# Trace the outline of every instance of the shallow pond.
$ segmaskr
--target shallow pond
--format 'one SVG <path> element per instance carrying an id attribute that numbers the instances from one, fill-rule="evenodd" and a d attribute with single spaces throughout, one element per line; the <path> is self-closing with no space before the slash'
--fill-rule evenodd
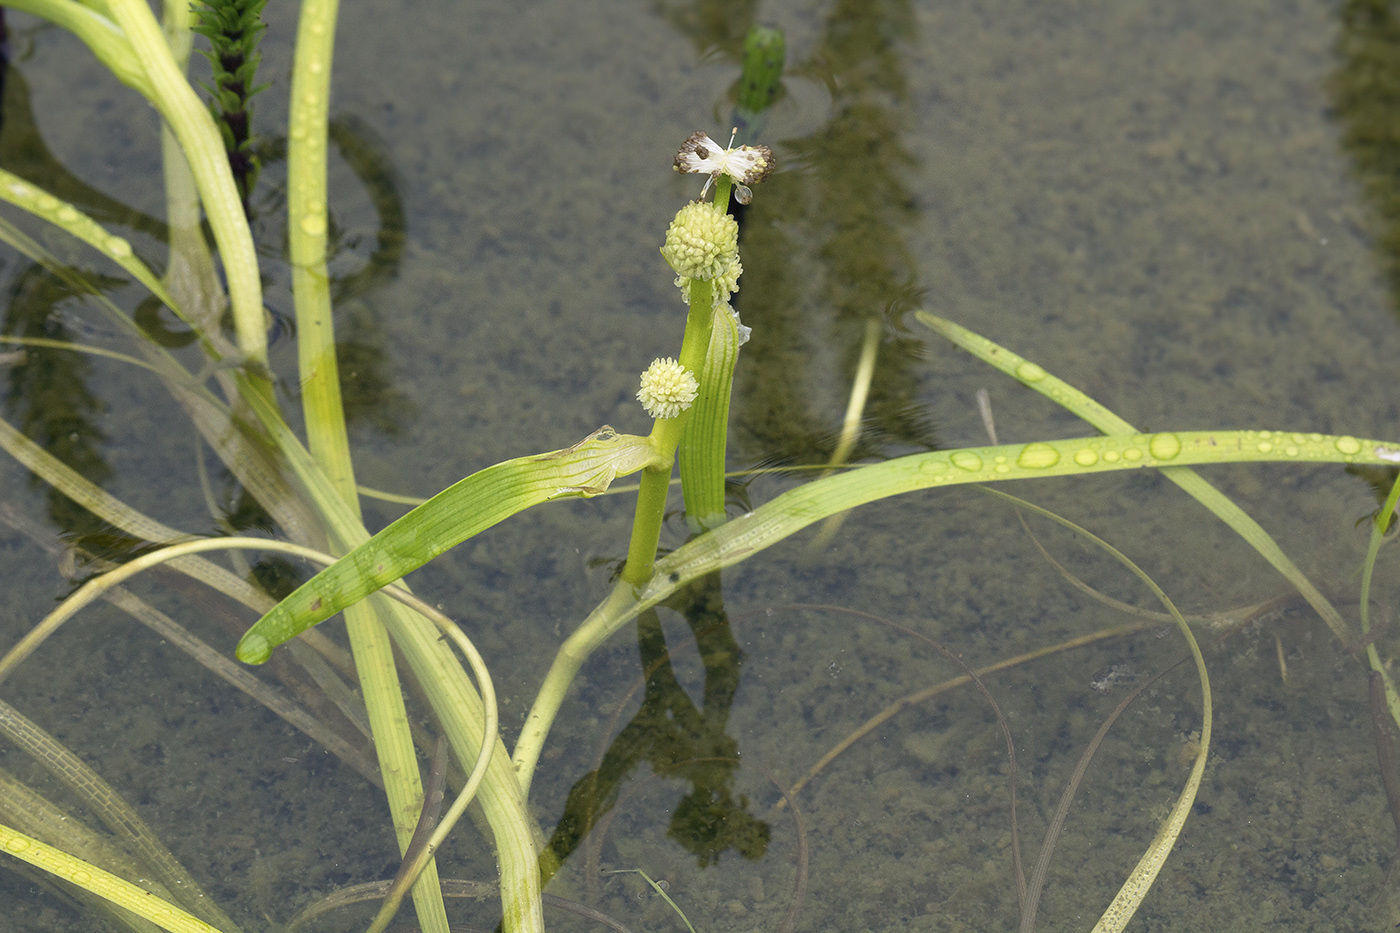
<path id="1" fill-rule="evenodd" d="M 635 377 L 653 357 L 676 353 L 685 310 L 657 248 L 673 213 L 700 185 L 669 167 L 689 132 L 728 127 L 739 43 L 751 21 L 784 29 L 790 68 L 763 135 L 781 163 L 745 213 L 740 311 L 754 332 L 737 370 L 730 467 L 823 463 L 833 448 L 868 320 L 882 322 L 880 353 L 858 459 L 986 443 L 975 396 L 985 388 L 1003 442 L 1088 435 L 1087 426 L 930 334 L 909 313 L 925 307 L 1028 356 L 1145 430 L 1254 427 L 1400 438 L 1391 350 L 1399 352 L 1389 188 L 1358 172 L 1385 163 L 1385 91 L 1400 65 L 1385 43 L 1385 17 L 1297 3 L 656 2 L 370 1 L 341 9 L 333 112 L 343 133 L 332 162 L 337 275 L 348 277 L 401 247 L 392 270 L 342 301 L 338 328 L 358 348 L 347 367 L 360 483 L 424 496 L 498 460 L 568 446 L 602 424 L 644 433 Z M 684 926 L 638 877 L 599 870 L 644 868 L 706 933 L 782 928 L 800 871 L 799 829 L 772 782 L 789 786 L 852 730 L 902 697 L 962 673 L 912 628 L 978 667 L 1138 619 L 1085 594 L 1036 548 L 1104 595 L 1153 611 L 1152 596 L 1116 563 L 1059 527 L 962 488 L 890 501 L 850 513 L 830 538 L 805 533 L 726 572 L 694 635 L 678 612 L 616 637 L 584 669 L 548 745 L 532 803 L 546 833 L 616 733 L 642 734 L 608 820 L 578 846 L 549 890 L 600 907 L 635 930 Z M 188 868 L 246 929 L 264 929 L 338 886 L 393 876 L 397 855 L 377 788 L 112 608 L 92 608 L 47 644 L 0 692 L 124 792 Z M 1397 839 L 1378 773 L 1364 666 L 1307 609 L 1285 601 L 1206 649 L 1216 702 L 1214 747 L 1193 816 L 1131 930 L 1382 930 L 1400 923 L 1392 873 Z M 808 867 L 797 931 L 1007 930 L 1018 922 L 1006 746 L 987 700 L 964 687 L 908 707 L 839 756 L 797 794 Z M 508 745 L 561 638 L 600 600 L 627 545 L 630 498 L 626 494 L 538 508 L 445 555 L 413 580 L 476 638 L 498 680 Z M 12 171 L 111 197 L 109 223 L 162 213 L 155 115 L 70 37 L 15 15 L 0 150 Z M 1094 758 L 1050 865 L 1038 930 L 1088 930 L 1127 876 L 1185 781 L 1200 724 L 1198 686 L 1185 665 L 1144 691 Z M 1288 594 L 1287 584 L 1226 528 L 1157 474 L 1135 473 L 1007 487 L 1093 530 L 1135 559 L 1189 614 L 1220 617 Z M 1128 690 L 1185 653 L 1170 626 L 1053 655 L 986 679 L 1015 740 L 1018 831 L 1029 869 L 1079 755 Z M 84 398 L 64 436 L 113 493 L 176 528 L 211 533 L 188 422 L 153 378 L 95 359 L 79 373 Z M 1337 467 L 1258 465 L 1209 473 L 1353 619 L 1372 490 Z M 5 527 L 0 642 L 11 644 L 72 587 L 42 546 Z M 0 871 L 0 930 L 90 930 L 86 916 L 24 875 Z M 225 650 L 248 616 L 162 577 L 136 588 Z M 272 7 L 254 127 L 272 140 L 283 124 L 293 10 Z M 271 159 L 256 197 L 273 314 L 291 313 L 280 231 L 281 164 Z M 52 530 L 64 511 L 8 459 L 0 463 L 2 504 Z M 489 878 L 494 860 L 469 825 L 441 854 L 443 878 Z M 642 707 L 643 660 L 657 657 L 668 644 L 674 687 L 666 702 Z M 37 286 L 30 263 L 5 250 L 0 275 L 14 308 Z M 701 754 L 743 760 L 705 779 L 651 762 Z M 57 300 L 70 336 L 115 345 L 74 300 Z M 747 480 L 736 508 L 765 501 L 800 479 L 792 472 Z M 13 424 L 43 407 L 18 374 L 0 390 Z M 464 930 L 494 927 L 490 900 L 453 906 Z M 1375 610 L 1386 619 L 1396 588 L 1383 553 Z M 363 906 L 320 921 L 317 930 L 363 928 Z M 277 372 L 295 372 L 294 334 L 272 348 Z M 19 752 L 0 747 L 0 765 L 41 783 Z M 108 273 L 53 236 L 59 257 Z M 366 500 L 371 528 L 400 511 Z M 551 930 L 588 929 L 586 920 L 551 914 Z M 154 259 L 158 240 L 138 230 L 132 241 Z M 685 540 L 676 520 L 662 546 Z"/>

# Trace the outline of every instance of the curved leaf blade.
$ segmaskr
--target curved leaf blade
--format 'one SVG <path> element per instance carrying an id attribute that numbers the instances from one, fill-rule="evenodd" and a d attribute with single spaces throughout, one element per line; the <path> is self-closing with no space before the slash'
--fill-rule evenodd
<path id="1" fill-rule="evenodd" d="M 606 490 L 612 480 L 652 464 L 656 457 L 647 437 L 617 434 L 606 426 L 570 448 L 535 456 L 505 461 L 472 474 L 407 513 L 293 592 L 245 633 L 235 652 L 240 661 L 256 664 L 266 662 L 273 648 L 419 567 L 472 536 L 529 507 L 557 498 L 598 495 Z"/>

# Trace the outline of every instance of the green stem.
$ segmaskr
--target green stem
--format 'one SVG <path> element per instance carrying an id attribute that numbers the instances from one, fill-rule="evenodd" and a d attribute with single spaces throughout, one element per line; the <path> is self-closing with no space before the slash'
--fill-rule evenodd
<path id="1" fill-rule="evenodd" d="M 688 288 L 689 306 L 684 337 L 678 361 L 688 371 L 698 376 L 702 369 L 709 346 L 713 319 L 712 314 L 714 299 L 713 285 L 710 280 L 691 279 Z M 677 429 L 674 442 L 679 443 L 681 431 Z M 681 418 L 669 420 L 683 422 L 679 427 L 683 429 L 684 414 Z"/>
<path id="2" fill-rule="evenodd" d="M 327 171 L 329 83 L 338 0 L 309 0 L 302 6 L 291 86 L 288 151 L 288 233 L 296 317 L 303 412 L 307 427 L 308 445 L 318 463 L 357 518 L 360 511 L 349 454 L 348 435 L 342 407 L 326 255 L 327 243 Z"/>
<path id="3" fill-rule="evenodd" d="M 714 206 L 727 214 L 733 182 L 730 176 L 722 173 L 715 182 Z"/>
<path id="4" fill-rule="evenodd" d="M 640 608 L 635 587 L 620 582 L 604 600 L 560 647 L 533 703 L 516 744 L 513 757 L 514 768 L 524 795 L 527 799 L 536 767 L 546 739 L 575 675 L 594 650 L 624 622 L 634 616 Z"/>
<path id="5" fill-rule="evenodd" d="M 150 100 L 154 100 L 155 92 L 139 57 L 119 27 L 103 13 L 71 0 L 11 0 L 6 6 L 47 20 L 72 33 L 82 40 L 104 65 L 123 83 L 139 92 Z"/>
<path id="6" fill-rule="evenodd" d="M 338 0 L 307 0 L 301 7 L 291 84 L 288 155 L 288 231 L 298 335 L 299 370 L 309 451 L 357 525 L 361 521 L 340 390 L 326 254 L 327 240 L 327 153 L 329 88 Z M 388 632 L 374 604 L 366 602 L 345 609 L 347 630 L 364 696 L 389 807 L 402 853 L 409 844 L 424 798 L 413 739 Z M 447 931 L 448 925 L 434 864 L 429 862 L 412 891 L 420 925 L 430 931 Z M 359 541 L 337 541 L 351 547 Z"/>
<path id="7" fill-rule="evenodd" d="M 1388 495 L 1374 518 L 1366 556 L 1362 566 L 1359 613 L 1363 641 L 1368 642 L 1366 646 L 1367 658 L 1371 667 L 1380 677 L 1386 703 L 1392 717 L 1400 725 L 1400 693 L 1380 656 L 1372 637 L 1369 613 L 1370 593 L 1375 563 L 1387 532 L 1395 515 L 1395 511 L 1400 500 L 1400 476 L 1397 476 Z"/>
<path id="8" fill-rule="evenodd" d="M 655 557 L 659 546 L 660 532 L 669 491 L 672 459 L 668 459 L 665 468 L 647 468 L 642 471 L 639 478 L 639 490 L 632 533 L 622 579 L 634 586 L 644 585 L 653 573 Z"/>
<path id="9" fill-rule="evenodd" d="M 173 56 L 162 31 L 145 0 L 110 0 L 108 8 L 144 67 L 151 91 L 148 97 L 176 135 L 188 161 L 216 241 L 226 277 L 239 348 L 248 363 L 265 372 L 267 361 L 266 328 L 257 258 L 241 200 L 231 174 L 223 140 L 207 108 L 196 95 Z"/>
<path id="10" fill-rule="evenodd" d="M 680 476 L 685 505 L 686 521 L 693 533 L 724 523 L 725 518 L 725 472 L 727 445 L 727 425 L 734 367 L 737 359 L 738 345 L 736 326 L 720 295 L 710 294 L 708 303 L 698 304 L 693 282 L 690 299 L 692 311 L 697 307 L 711 306 L 711 334 L 702 357 L 692 369 L 699 383 L 699 391 L 688 417 L 680 444 Z M 733 182 L 729 175 L 722 175 L 716 182 L 714 204 L 721 212 L 727 209 Z"/>
<path id="11" fill-rule="evenodd" d="M 676 449 L 681 441 L 690 412 L 682 411 L 676 418 L 657 420 L 649 439 L 659 458 L 659 464 L 643 469 L 640 478 L 640 488 L 628 554 L 621 576 L 623 580 L 635 587 L 644 585 L 652 576 L 668 494 Z M 689 309 L 678 363 L 699 379 L 710 343 L 713 317 L 713 286 L 709 280 L 691 279 L 689 286 Z"/>

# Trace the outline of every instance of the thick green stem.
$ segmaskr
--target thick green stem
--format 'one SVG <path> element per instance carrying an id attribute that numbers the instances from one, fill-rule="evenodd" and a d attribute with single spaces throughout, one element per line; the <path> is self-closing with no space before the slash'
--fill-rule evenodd
<path id="1" fill-rule="evenodd" d="M 621 575 L 623 580 L 635 586 L 643 586 L 652 576 L 676 449 L 683 435 L 689 411 L 682 411 L 676 418 L 658 419 L 649 438 L 662 463 L 641 471 L 640 489 L 627 560 Z M 689 309 L 679 360 L 680 364 L 698 379 L 709 347 L 712 327 L 713 287 L 709 280 L 692 279 L 689 286 Z"/>
<path id="2" fill-rule="evenodd" d="M 714 301 L 713 283 L 709 280 L 691 279 L 688 289 L 689 308 L 683 340 L 678 362 L 694 375 L 702 370 L 705 357 L 708 351 L 712 326 L 712 313 Z M 680 434 L 679 430 L 675 438 L 678 444 Z M 684 418 L 671 420 L 684 422 Z"/>
<path id="3" fill-rule="evenodd" d="M 722 212 L 728 212 L 729 203 L 733 182 L 730 176 L 722 173 L 715 181 L 715 192 L 713 204 Z"/>
<path id="4" fill-rule="evenodd" d="M 626 562 L 622 574 L 622 579 L 634 586 L 640 586 L 646 583 L 653 571 L 655 557 L 659 544 L 661 526 L 669 491 L 672 461 L 668 459 L 666 468 L 647 468 L 640 475 L 639 492 Z"/>

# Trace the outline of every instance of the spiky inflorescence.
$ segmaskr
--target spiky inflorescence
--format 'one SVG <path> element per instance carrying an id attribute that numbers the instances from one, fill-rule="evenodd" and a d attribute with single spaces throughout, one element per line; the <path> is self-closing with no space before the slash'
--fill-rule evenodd
<path id="1" fill-rule="evenodd" d="M 715 304 L 727 302 L 731 294 L 738 290 L 738 279 L 743 270 L 741 261 L 736 257 L 731 263 L 727 265 L 722 273 L 712 279 L 712 299 Z M 684 276 L 678 276 L 674 283 L 681 291 L 682 299 L 689 304 L 689 284 L 691 280 Z"/>
<path id="2" fill-rule="evenodd" d="M 723 275 L 738 258 L 738 227 L 734 218 L 708 202 L 699 201 L 686 204 L 677 213 L 668 230 L 660 253 L 680 276 L 687 278 L 714 279 Z"/>
<path id="3" fill-rule="evenodd" d="M 698 384 L 695 376 L 673 359 L 668 357 L 655 360 L 642 375 L 637 398 L 651 417 L 659 419 L 673 418 L 689 408 L 698 394 Z"/>
<path id="4" fill-rule="evenodd" d="M 249 196 L 262 166 L 252 147 L 250 131 L 252 109 L 251 98 L 269 85 L 255 86 L 254 80 L 260 57 L 257 48 L 266 27 L 260 18 L 266 0 L 196 0 L 193 6 L 198 21 L 191 29 L 209 40 L 212 48 L 200 52 L 211 62 L 213 86 L 205 85 L 205 89 L 212 95 L 209 105 L 223 136 L 231 167 L 246 214 L 249 210 Z"/>

